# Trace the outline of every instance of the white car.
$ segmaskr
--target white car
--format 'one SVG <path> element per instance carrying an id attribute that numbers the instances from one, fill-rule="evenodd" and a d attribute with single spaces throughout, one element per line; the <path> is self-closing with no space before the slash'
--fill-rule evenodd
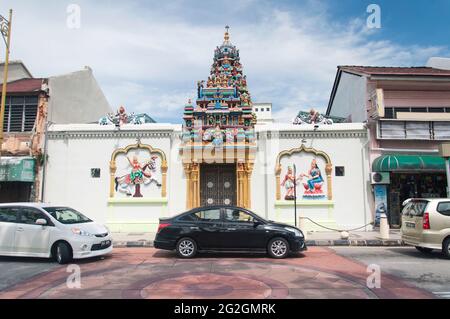
<path id="1" fill-rule="evenodd" d="M 73 259 L 80 259 L 104 255 L 110 253 L 113 249 L 111 236 L 108 229 L 104 226 L 94 222 L 82 214 L 71 208 L 34 203 L 13 203 L 9 204 L 0 204 L 0 255 L 7 256 L 55 258 L 58 263 L 63 264 L 67 263 Z"/>

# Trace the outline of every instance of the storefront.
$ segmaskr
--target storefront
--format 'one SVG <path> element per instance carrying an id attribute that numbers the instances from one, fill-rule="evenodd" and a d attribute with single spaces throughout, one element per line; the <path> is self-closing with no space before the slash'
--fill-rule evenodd
<path id="1" fill-rule="evenodd" d="M 31 196 L 33 189 L 33 184 L 35 180 L 35 160 L 31 157 L 2 157 L 0 160 L 0 203 L 9 202 L 26 202 L 30 201 Z"/>
<path id="2" fill-rule="evenodd" d="M 373 162 L 372 169 L 373 172 L 384 173 L 389 174 L 389 183 L 385 184 L 386 190 L 386 199 L 387 213 L 392 227 L 399 227 L 401 224 L 401 217 L 402 203 L 409 198 L 439 198 L 446 197 L 446 185 L 445 160 L 439 156 L 421 155 L 384 155 L 379 157 Z M 381 189 L 383 185 L 376 185 L 374 188 Z"/>

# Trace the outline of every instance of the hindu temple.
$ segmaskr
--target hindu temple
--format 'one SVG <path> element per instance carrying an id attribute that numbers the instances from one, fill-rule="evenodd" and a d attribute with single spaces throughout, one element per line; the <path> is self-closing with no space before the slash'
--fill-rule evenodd
<path id="1" fill-rule="evenodd" d="M 230 39 L 230 31 L 227 27 L 220 45 L 214 49 L 210 71 L 203 80 L 192 82 L 198 90 L 184 107 L 180 105 L 180 124 L 156 123 L 141 115 L 127 114 L 123 107 L 115 114 L 110 114 L 93 124 L 77 124 L 51 125 L 48 135 L 48 162 L 46 172 L 45 201 L 60 202 L 91 214 L 95 220 L 105 223 L 113 232 L 155 232 L 160 218 L 173 215 L 197 207 L 221 205 L 239 206 L 250 209 L 262 217 L 294 225 L 303 222 L 305 229 L 324 229 L 317 226 L 348 229 L 367 225 L 372 218 L 370 198 L 367 188 L 369 181 L 367 145 L 367 130 L 362 123 L 342 123 L 337 119 L 325 118 L 316 111 L 299 114 L 294 122 L 279 122 L 269 119 L 272 103 L 257 103 L 249 90 L 250 75 L 247 79 L 240 52 Z M 83 192 L 83 201 L 74 195 Z M 295 110 L 292 117 L 299 113 Z"/>

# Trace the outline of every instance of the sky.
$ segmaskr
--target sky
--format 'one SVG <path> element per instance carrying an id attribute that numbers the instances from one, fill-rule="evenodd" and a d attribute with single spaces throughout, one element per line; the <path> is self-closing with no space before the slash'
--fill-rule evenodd
<path id="1" fill-rule="evenodd" d="M 102 0 L 48 0 L 44 1 L 24 0 L 0 2 L 0 13 L 6 15 L 9 8 L 14 10 L 12 34 L 11 59 L 23 61 L 35 77 L 47 77 L 77 71 L 89 65 L 114 111 L 123 104 L 128 112 L 147 113 L 159 122 L 181 123 L 183 108 L 189 98 L 195 100 L 197 80 L 207 80 L 212 62 L 214 49 L 222 43 L 225 24 L 230 26 L 231 42 L 238 47 L 253 102 L 273 102 L 273 116 L 279 121 L 291 121 L 299 111 L 314 108 L 325 111 L 338 65 L 409 66 L 423 66 L 431 56 L 450 57 L 450 0 L 307 0 L 303 1 L 229 0 L 224 1 L 180 0 L 153 1 L 133 0 L 122 1 Z M 366 12 L 369 4 L 378 4 L 380 11 L 380 28 L 368 28 L 367 20 L 373 12 Z M 79 8 L 79 20 L 73 10 L 73 4 Z"/>

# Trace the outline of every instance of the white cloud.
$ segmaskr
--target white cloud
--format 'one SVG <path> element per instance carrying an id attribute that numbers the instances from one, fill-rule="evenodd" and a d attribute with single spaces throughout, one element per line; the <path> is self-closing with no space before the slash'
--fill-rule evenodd
<path id="1" fill-rule="evenodd" d="M 303 7 L 294 11 L 279 8 L 276 3 L 249 1 L 227 1 L 211 7 L 211 2 L 185 1 L 179 0 L 166 3 L 141 1 L 116 2 L 112 1 L 76 1 L 81 7 L 81 29 L 70 30 L 66 26 L 66 6 L 73 1 L 49 1 L 45 6 L 34 1 L 17 0 L 12 4 L 15 10 L 13 36 L 13 58 L 22 59 L 29 67 L 35 76 L 48 76 L 81 69 L 85 65 L 91 66 L 108 99 L 114 108 L 123 104 L 131 111 L 148 113 L 158 120 L 180 122 L 184 104 L 190 98 L 195 98 L 196 80 L 207 78 L 212 60 L 214 48 L 222 42 L 223 27 L 226 23 L 231 25 L 232 42 L 238 46 L 254 101 L 273 102 L 276 117 L 281 120 L 289 120 L 300 110 L 312 107 L 325 108 L 338 64 L 388 65 L 409 65 L 424 64 L 429 56 L 442 54 L 448 48 L 411 46 L 403 46 L 387 41 L 374 40 L 373 31 L 366 30 L 363 19 L 354 19 L 345 24 L 335 22 L 322 1 L 307 1 Z"/>

